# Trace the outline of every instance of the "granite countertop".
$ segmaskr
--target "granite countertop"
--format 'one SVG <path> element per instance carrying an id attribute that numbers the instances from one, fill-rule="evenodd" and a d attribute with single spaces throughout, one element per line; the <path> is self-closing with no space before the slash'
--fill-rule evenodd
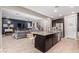
<path id="1" fill-rule="evenodd" d="M 43 35 L 44 36 L 53 34 L 58 33 L 60 32 L 58 31 L 54 32 L 50 32 L 38 31 L 40 32 L 35 31 L 30 33 L 34 34 Z"/>

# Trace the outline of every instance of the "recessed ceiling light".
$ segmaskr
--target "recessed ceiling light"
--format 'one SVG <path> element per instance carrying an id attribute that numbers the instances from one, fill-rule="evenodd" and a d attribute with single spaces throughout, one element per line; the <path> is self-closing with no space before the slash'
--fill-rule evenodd
<path id="1" fill-rule="evenodd" d="M 59 14 L 59 16 L 62 16 L 62 14 Z"/>
<path id="2" fill-rule="evenodd" d="M 74 8 L 74 6 L 70 6 L 70 8 Z"/>
<path id="3" fill-rule="evenodd" d="M 17 12 L 16 15 L 19 15 Z"/>
<path id="4" fill-rule="evenodd" d="M 74 13 L 76 12 L 71 12 Z"/>
<path id="5" fill-rule="evenodd" d="M 54 12 L 57 12 L 57 10 L 54 10 Z"/>
<path id="6" fill-rule="evenodd" d="M 27 19 L 26 17 L 25 19 Z"/>

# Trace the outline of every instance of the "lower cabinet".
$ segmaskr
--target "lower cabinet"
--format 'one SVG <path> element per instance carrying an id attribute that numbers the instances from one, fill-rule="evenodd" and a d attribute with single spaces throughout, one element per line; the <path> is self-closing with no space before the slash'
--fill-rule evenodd
<path id="1" fill-rule="evenodd" d="M 36 35 L 35 42 L 35 48 L 39 49 L 40 51 L 45 52 L 45 37 L 44 36 Z"/>
<path id="2" fill-rule="evenodd" d="M 51 47 L 57 43 L 58 42 L 57 38 L 58 39 L 56 35 L 52 34 L 50 35 L 43 36 L 41 35 L 36 35 L 35 42 L 35 48 L 39 49 L 40 51 L 44 52 L 48 51 Z"/>
<path id="3" fill-rule="evenodd" d="M 56 34 L 54 34 L 52 38 L 53 38 L 53 41 L 52 42 L 54 46 L 58 41 L 58 35 Z"/>
<path id="4" fill-rule="evenodd" d="M 46 35 L 45 47 L 45 52 L 49 50 L 53 45 L 53 41 L 52 43 L 53 40 L 53 36 L 52 35 L 48 35 L 47 37 Z"/>

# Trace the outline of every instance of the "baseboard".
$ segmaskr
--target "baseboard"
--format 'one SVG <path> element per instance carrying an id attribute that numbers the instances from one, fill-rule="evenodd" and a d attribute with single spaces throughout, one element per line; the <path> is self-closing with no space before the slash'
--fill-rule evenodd
<path id="1" fill-rule="evenodd" d="M 77 40 L 77 38 L 65 37 L 64 38 L 64 39 L 68 39 Z"/>

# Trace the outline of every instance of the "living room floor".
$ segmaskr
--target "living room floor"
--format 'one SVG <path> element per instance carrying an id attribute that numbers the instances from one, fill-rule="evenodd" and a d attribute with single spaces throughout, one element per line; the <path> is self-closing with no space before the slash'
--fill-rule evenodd
<path id="1" fill-rule="evenodd" d="M 10 36 L 3 36 L 3 44 L 2 42 L 3 46 L 3 51 L 1 52 L 8 53 L 43 53 L 34 47 L 34 43 L 33 43 L 32 39 L 27 38 L 19 39 L 17 40 L 13 38 Z M 48 51 L 46 52 L 49 53 L 65 53 L 63 52 L 67 53 L 67 52 L 71 53 L 75 52 L 79 52 L 79 40 L 69 39 L 63 39 L 59 42 Z"/>
<path id="2" fill-rule="evenodd" d="M 3 52 L 10 53 L 27 53 L 25 52 L 30 53 L 37 53 L 35 52 L 39 53 L 40 51 L 35 48 L 34 49 L 34 45 L 32 39 L 25 38 L 16 40 L 17 39 L 12 38 L 12 36 L 4 36 L 3 39 Z"/>

